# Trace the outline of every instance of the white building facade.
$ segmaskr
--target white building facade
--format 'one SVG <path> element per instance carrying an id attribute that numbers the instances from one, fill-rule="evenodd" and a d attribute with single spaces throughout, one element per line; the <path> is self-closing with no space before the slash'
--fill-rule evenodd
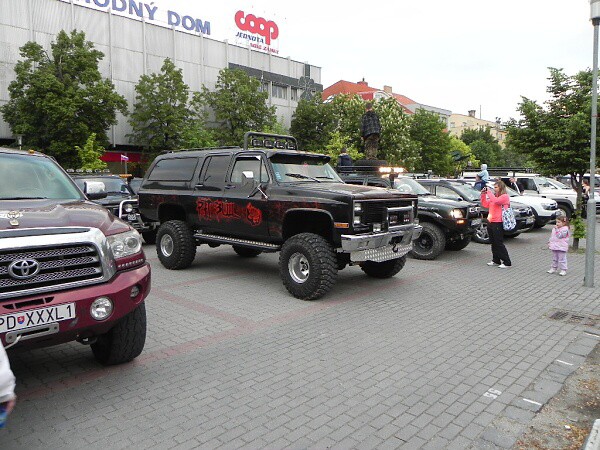
<path id="1" fill-rule="evenodd" d="M 241 27 L 235 44 L 210 38 L 213 24 L 169 11 L 169 23 L 161 25 L 151 20 L 154 4 L 130 0 L 0 0 L 0 106 L 9 101 L 8 86 L 15 79 L 14 66 L 20 59 L 19 48 L 29 41 L 34 41 L 49 50 L 59 31 L 85 31 L 86 39 L 105 55 L 99 66 L 102 75 L 112 81 L 118 93 L 126 98 L 131 112 L 135 98 L 135 86 L 142 75 L 159 72 L 165 59 L 170 58 L 182 69 L 184 80 L 192 92 L 201 90 L 203 84 L 210 90 L 214 89 L 220 70 L 224 68 L 239 68 L 260 79 L 269 93 L 269 104 L 276 107 L 277 119 L 288 127 L 300 97 L 322 91 L 321 68 L 278 56 L 278 51 L 255 43 L 265 42 L 264 34 L 252 34 L 250 30 Z M 132 131 L 125 117 L 119 115 L 118 124 L 107 131 L 112 147 L 136 145 L 125 136 Z M 0 142 L 14 141 L 15 137 L 6 122 L 0 117 Z M 271 33 L 266 42 L 272 44 L 277 34 Z M 232 21 L 241 23 L 238 11 Z M 248 39 L 247 45 L 242 41 Z"/>

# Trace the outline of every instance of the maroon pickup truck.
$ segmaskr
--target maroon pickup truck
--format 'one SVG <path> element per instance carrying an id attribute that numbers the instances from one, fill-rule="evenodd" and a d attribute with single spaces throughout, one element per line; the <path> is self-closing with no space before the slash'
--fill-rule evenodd
<path id="1" fill-rule="evenodd" d="M 143 251 L 141 238 L 138 232 L 102 207 L 90 201 L 107 195 L 101 182 L 85 184 L 85 195 L 53 159 L 41 153 L 0 148 L 0 338 L 6 347 L 37 347 L 73 341 L 89 344 L 96 359 L 103 364 L 117 364 L 131 361 L 143 351 L 146 334 L 146 315 L 144 301 L 150 290 L 151 272 Z"/>

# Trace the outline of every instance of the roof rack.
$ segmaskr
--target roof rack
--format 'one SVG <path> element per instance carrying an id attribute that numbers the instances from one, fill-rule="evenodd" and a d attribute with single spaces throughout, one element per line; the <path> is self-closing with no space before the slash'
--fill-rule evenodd
<path id="1" fill-rule="evenodd" d="M 238 149 L 241 147 L 237 146 L 220 146 L 218 147 L 205 147 L 201 148 L 181 149 L 163 150 L 159 153 L 161 154 L 176 153 L 181 152 L 202 151 L 216 150 L 231 149 Z"/>
<path id="2" fill-rule="evenodd" d="M 254 148 L 261 148 L 281 150 L 298 150 L 297 140 L 293 136 L 249 131 L 244 134 L 244 144 L 243 146 L 244 150 L 248 150 L 249 145 Z"/>

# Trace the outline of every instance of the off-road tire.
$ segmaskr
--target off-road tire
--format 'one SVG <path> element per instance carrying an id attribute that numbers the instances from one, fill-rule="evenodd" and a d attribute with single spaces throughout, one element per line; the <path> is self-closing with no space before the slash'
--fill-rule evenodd
<path id="1" fill-rule="evenodd" d="M 152 245 L 156 243 L 157 232 L 157 228 L 152 230 L 146 231 L 141 233 L 142 236 L 146 244 L 150 244 Z"/>
<path id="2" fill-rule="evenodd" d="M 468 246 L 472 239 L 473 238 L 469 235 L 457 240 L 447 242 L 445 248 L 447 250 L 454 251 L 458 251 L 462 250 Z"/>
<path id="3" fill-rule="evenodd" d="M 239 246 L 233 246 L 233 249 L 240 257 L 247 258 L 255 257 L 262 253 L 262 251 L 257 249 L 255 249 Z"/>
<path id="4" fill-rule="evenodd" d="M 279 263 L 280 273 L 284 286 L 294 297 L 304 300 L 315 300 L 320 298 L 330 291 L 336 282 L 338 267 L 336 256 L 333 248 L 329 242 L 319 235 L 311 233 L 302 233 L 292 237 L 285 241 L 280 252 Z M 294 267 L 307 267 L 306 273 L 294 271 Z M 301 277 L 306 277 L 302 281 Z"/>
<path id="5" fill-rule="evenodd" d="M 144 347 L 146 338 L 146 315 L 145 304 L 141 303 L 137 308 L 118 321 L 110 331 L 103 335 L 99 336 L 96 342 L 90 345 L 94 356 L 97 361 L 104 365 L 114 365 L 128 362 L 140 355 Z"/>
<path id="6" fill-rule="evenodd" d="M 437 225 L 426 222 L 422 222 L 421 225 L 423 228 L 420 237 L 413 241 L 413 247 L 410 253 L 413 258 L 421 260 L 433 260 L 441 254 L 446 245 L 446 239 L 444 233 Z"/>
<path id="7" fill-rule="evenodd" d="M 404 266 L 406 261 L 406 256 L 402 256 L 401 258 L 380 262 L 367 261 L 361 264 L 361 269 L 370 277 L 382 279 L 389 278 L 396 275 Z"/>
<path id="8" fill-rule="evenodd" d="M 487 228 L 488 224 L 487 222 L 483 221 L 482 221 L 481 225 L 477 228 L 475 233 L 473 236 L 472 240 L 478 243 L 483 244 L 490 244 L 489 232 Z"/>
<path id="9" fill-rule="evenodd" d="M 161 225 L 157 232 L 156 247 L 158 257 L 165 268 L 172 270 L 184 269 L 190 266 L 195 258 L 196 250 L 196 245 L 191 230 L 185 222 L 178 220 L 172 220 L 166 222 Z"/>

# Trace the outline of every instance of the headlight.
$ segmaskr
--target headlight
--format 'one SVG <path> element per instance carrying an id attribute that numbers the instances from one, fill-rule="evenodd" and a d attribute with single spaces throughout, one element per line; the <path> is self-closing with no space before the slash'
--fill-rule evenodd
<path id="1" fill-rule="evenodd" d="M 357 212 L 361 212 L 362 210 L 362 204 L 358 202 L 354 203 L 354 211 Z"/>
<path id="2" fill-rule="evenodd" d="M 360 225 L 361 223 L 361 217 L 359 216 L 354 216 L 353 224 L 356 225 Z"/>
<path id="3" fill-rule="evenodd" d="M 124 212 L 129 213 L 131 213 L 134 209 L 134 207 L 132 203 L 125 203 L 123 206 L 123 208 Z"/>
<path id="4" fill-rule="evenodd" d="M 90 307 L 90 314 L 92 318 L 99 321 L 104 320 L 110 316 L 113 310 L 113 304 L 109 297 L 99 297 L 93 301 Z"/>
<path id="5" fill-rule="evenodd" d="M 464 214 L 462 210 L 460 209 L 453 209 L 451 212 L 451 216 L 456 219 L 464 218 Z"/>
<path id="6" fill-rule="evenodd" d="M 137 231 L 134 230 L 126 232 L 107 237 L 108 243 L 115 259 L 126 257 L 140 252 L 142 247 L 142 243 L 140 234 Z"/>
<path id="7" fill-rule="evenodd" d="M 550 210 L 550 209 L 554 209 L 556 208 L 556 204 L 554 203 L 548 203 L 542 202 L 541 204 L 543 209 Z"/>

